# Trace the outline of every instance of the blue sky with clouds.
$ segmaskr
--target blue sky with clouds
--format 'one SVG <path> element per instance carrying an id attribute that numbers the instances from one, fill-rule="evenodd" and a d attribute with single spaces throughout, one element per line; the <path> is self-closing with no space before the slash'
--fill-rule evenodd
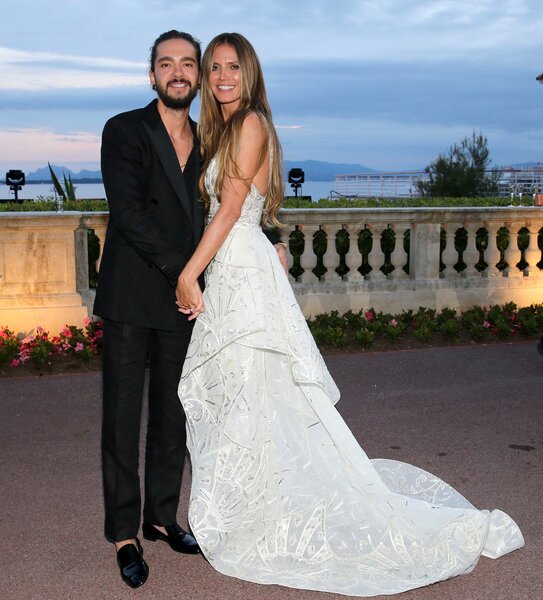
<path id="1" fill-rule="evenodd" d="M 357 163 L 379 170 L 417 169 L 426 166 L 435 156 L 476 129 L 487 135 L 494 165 L 543 160 L 543 87 L 534 80 L 543 70 L 543 2 L 539 0 L 271 0 L 260 2 L 253 0 L 179 2 L 175 0 L 0 1 L 0 173 L 11 168 L 32 169 L 49 161 L 75 169 L 98 167 L 101 128 L 109 116 L 144 105 L 153 98 L 147 76 L 149 48 L 156 36 L 172 27 L 191 32 L 205 43 L 222 31 L 239 31 L 250 39 L 261 57 L 275 120 L 286 159 Z M 195 103 L 192 117 L 198 117 Z"/>

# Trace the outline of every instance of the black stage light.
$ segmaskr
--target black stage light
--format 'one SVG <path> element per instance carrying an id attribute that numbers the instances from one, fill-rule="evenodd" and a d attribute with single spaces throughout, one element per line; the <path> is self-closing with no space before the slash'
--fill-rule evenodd
<path id="1" fill-rule="evenodd" d="M 302 183 L 304 183 L 305 177 L 304 171 L 300 168 L 291 168 L 288 174 L 288 182 L 291 186 L 294 191 L 296 197 L 298 197 L 298 189 L 302 188 Z"/>
<path id="2" fill-rule="evenodd" d="M 18 193 L 22 188 L 25 184 L 25 174 L 20 170 L 9 170 L 6 174 L 5 182 L 10 188 L 10 190 L 14 192 L 15 198 L 15 202 L 19 202 L 18 197 Z"/>

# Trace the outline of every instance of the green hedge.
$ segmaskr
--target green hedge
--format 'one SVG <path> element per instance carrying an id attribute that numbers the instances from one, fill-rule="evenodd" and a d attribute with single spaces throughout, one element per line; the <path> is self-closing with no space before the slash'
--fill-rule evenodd
<path id="1" fill-rule="evenodd" d="M 478 197 L 466 198 L 444 197 L 434 198 L 422 197 L 420 198 L 383 198 L 351 199 L 343 198 L 335 200 L 322 199 L 316 202 L 310 202 L 298 199 L 288 199 L 283 203 L 283 208 L 368 208 L 433 207 L 478 207 L 511 206 L 511 197 Z M 515 205 L 532 206 L 533 202 L 532 196 L 524 196 L 521 203 L 517 197 L 514 201 Z"/>
<path id="2" fill-rule="evenodd" d="M 58 208 L 58 203 L 52 198 L 42 198 L 34 201 L 30 200 L 26 200 L 20 203 L 8 202 L 0 202 L 0 212 L 55 212 Z M 108 211 L 108 206 L 106 200 L 102 199 L 89 199 L 87 200 L 63 201 L 63 210 L 68 211 L 95 212 L 93 211 Z"/>
<path id="3" fill-rule="evenodd" d="M 516 338 L 533 339 L 543 333 L 543 304 L 520 308 L 515 303 L 511 302 L 506 304 L 487 307 L 473 307 L 460 313 L 448 308 L 438 311 L 421 307 L 416 310 L 407 310 L 395 315 L 376 311 L 372 308 L 358 311 L 348 311 L 342 315 L 337 311 L 317 315 L 307 321 L 310 329 L 316 341 L 320 346 L 338 348 L 358 346 L 368 348 L 379 342 L 393 343 L 412 340 L 418 343 L 439 345 L 443 343 L 474 342 L 486 342 Z"/>
<path id="4" fill-rule="evenodd" d="M 491 197 L 489 198 L 401 198 L 397 199 L 387 198 L 347 199 L 328 200 L 324 199 L 314 202 L 298 199 L 289 199 L 284 202 L 283 208 L 394 208 L 417 207 L 476 207 L 511 206 L 511 199 L 507 197 Z M 34 201 L 26 200 L 21 203 L 5 202 L 0 202 L 0 212 L 49 211 L 57 211 L 58 204 L 53 197 L 42 197 Z M 106 199 L 89 199 L 87 200 L 65 201 L 63 205 L 63 210 L 88 211 L 103 211 L 108 210 Z M 515 198 L 516 205 L 533 206 L 533 199 L 529 196 L 525 196 L 520 204 L 519 199 Z"/>

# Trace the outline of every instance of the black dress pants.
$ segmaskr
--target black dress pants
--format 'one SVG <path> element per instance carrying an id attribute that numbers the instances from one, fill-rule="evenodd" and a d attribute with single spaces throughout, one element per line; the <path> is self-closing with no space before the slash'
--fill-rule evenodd
<path id="1" fill-rule="evenodd" d="M 105 513 L 105 537 L 112 542 L 134 538 L 138 533 L 141 515 L 141 500 L 139 470 L 139 439 L 146 364 L 149 358 L 149 414 L 147 428 L 145 463 L 145 487 L 144 520 L 156 525 L 169 525 L 176 522 L 184 460 L 186 452 L 185 416 L 177 392 L 179 382 L 193 326 L 192 322 L 180 321 L 176 332 L 145 328 L 104 319 L 103 332 L 103 394 L 102 459 Z"/>

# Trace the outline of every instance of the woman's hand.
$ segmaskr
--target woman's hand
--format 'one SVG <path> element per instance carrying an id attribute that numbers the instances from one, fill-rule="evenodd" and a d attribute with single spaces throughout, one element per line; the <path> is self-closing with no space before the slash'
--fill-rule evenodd
<path id="1" fill-rule="evenodd" d="M 282 267 L 288 276 L 288 259 L 286 249 L 286 243 L 280 242 L 274 245 L 276 250 Z"/>
<path id="2" fill-rule="evenodd" d="M 190 321 L 196 319 L 199 314 L 204 311 L 203 295 L 199 284 L 197 280 L 193 281 L 189 280 L 181 273 L 178 279 L 176 290 L 176 302 L 179 312 L 188 315 L 188 320 Z"/>

